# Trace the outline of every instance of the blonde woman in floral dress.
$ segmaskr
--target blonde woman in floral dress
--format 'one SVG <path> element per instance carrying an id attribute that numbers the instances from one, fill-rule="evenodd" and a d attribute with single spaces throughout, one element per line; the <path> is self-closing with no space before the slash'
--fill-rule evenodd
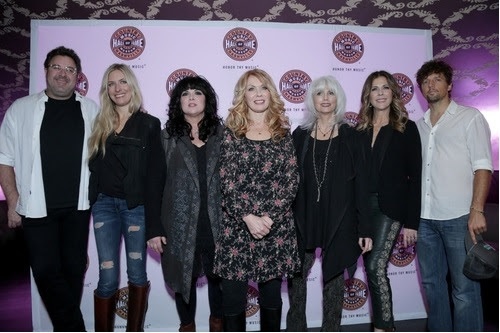
<path id="1" fill-rule="evenodd" d="M 214 272 L 222 277 L 224 325 L 225 331 L 245 331 L 246 323 L 245 311 L 248 280 L 258 283 L 261 331 L 280 331 L 282 303 L 281 294 L 282 278 L 290 276 L 300 268 L 296 234 L 291 206 L 296 194 L 298 185 L 298 174 L 297 163 L 288 120 L 284 114 L 284 105 L 269 74 L 259 69 L 255 69 L 244 73 L 236 83 L 233 105 L 229 111 L 223 141 L 221 145 L 221 174 L 223 215 L 221 230 L 216 246 L 215 264 Z"/>

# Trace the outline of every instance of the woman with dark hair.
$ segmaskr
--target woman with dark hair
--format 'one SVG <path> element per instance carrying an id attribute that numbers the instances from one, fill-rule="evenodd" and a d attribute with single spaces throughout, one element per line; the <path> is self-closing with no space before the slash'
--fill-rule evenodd
<path id="1" fill-rule="evenodd" d="M 222 134 L 222 122 L 217 113 L 218 109 L 217 95 L 208 81 L 200 76 L 182 78 L 173 89 L 169 105 L 167 126 L 162 132 L 162 140 L 166 158 L 166 179 L 162 202 L 161 223 L 148 226 L 148 246 L 158 253 L 162 253 L 162 265 L 165 282 L 175 293 L 175 301 L 180 320 L 180 331 L 195 331 L 196 291 L 196 281 L 204 273 L 207 279 L 210 311 L 209 326 L 210 331 L 222 331 L 222 307 L 220 279 L 212 274 L 215 240 L 220 228 L 221 204 L 219 172 L 219 157 Z"/>
<path id="2" fill-rule="evenodd" d="M 374 331 L 394 331 L 392 295 L 390 282 L 387 276 L 387 267 L 393 247 L 396 242 L 401 229 L 403 227 L 403 247 L 415 245 L 420 214 L 421 172 L 422 165 L 420 137 L 415 123 L 409 119 L 408 113 L 401 98 L 401 89 L 392 75 L 385 71 L 375 71 L 368 76 L 362 88 L 359 130 L 361 130 L 363 163 L 368 187 L 373 246 L 372 251 L 364 254 L 364 264 L 371 296 L 374 327 Z"/>

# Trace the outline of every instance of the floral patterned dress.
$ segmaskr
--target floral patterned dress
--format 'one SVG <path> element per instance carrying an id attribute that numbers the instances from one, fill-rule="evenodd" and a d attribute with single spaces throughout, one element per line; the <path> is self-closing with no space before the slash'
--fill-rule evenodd
<path id="1" fill-rule="evenodd" d="M 230 130 L 226 128 L 221 146 L 221 165 L 220 174 L 221 178 L 223 214 L 222 223 L 216 246 L 214 273 L 229 280 L 264 282 L 275 278 L 288 277 L 301 269 L 296 234 L 291 206 L 298 188 L 298 169 L 294 146 L 290 134 L 278 142 L 270 140 L 255 141 L 245 138 L 237 139 Z M 268 235 L 259 240 L 253 238 L 242 218 L 250 213 L 259 216 L 268 215 L 274 222 Z"/>

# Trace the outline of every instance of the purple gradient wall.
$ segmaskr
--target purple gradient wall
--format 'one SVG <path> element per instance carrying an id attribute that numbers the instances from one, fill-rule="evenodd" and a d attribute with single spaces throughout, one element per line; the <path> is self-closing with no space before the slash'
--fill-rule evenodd
<path id="1" fill-rule="evenodd" d="M 499 89 L 498 43 L 499 3 L 491 0 L 417 1 L 408 2 L 398 1 L 319 1 L 315 0 L 273 1 L 252 1 L 230 0 L 206 1 L 199 0 L 187 1 L 126 0 L 116 1 L 87 1 L 65 0 L 51 1 L 9 0 L 0 2 L 2 16 L 0 34 L 0 122 L 6 110 L 15 99 L 27 95 L 29 91 L 30 19 L 86 19 L 97 20 L 104 19 L 137 20 L 227 20 L 348 25 L 424 29 L 432 30 L 434 56 L 450 63 L 455 69 L 454 89 L 451 96 L 459 103 L 476 107 L 484 113 L 491 127 L 493 155 L 495 169 L 499 168 L 499 126 L 500 122 L 498 97 Z M 405 45 L 383 45 L 394 49 L 394 55 L 398 57 L 398 49 Z M 380 67 L 384 69 L 391 59 L 380 59 Z M 165 52 L 169 52 L 171 45 L 165 45 Z"/>

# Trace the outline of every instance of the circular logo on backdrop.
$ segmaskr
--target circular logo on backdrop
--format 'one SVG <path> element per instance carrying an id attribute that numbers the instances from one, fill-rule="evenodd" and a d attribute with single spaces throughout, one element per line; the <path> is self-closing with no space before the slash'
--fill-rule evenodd
<path id="1" fill-rule="evenodd" d="M 283 97 L 288 101 L 292 103 L 301 103 L 304 101 L 306 93 L 312 81 L 309 75 L 303 71 L 295 69 L 287 72 L 282 76 L 279 82 L 279 89 Z"/>
<path id="2" fill-rule="evenodd" d="M 123 60 L 132 60 L 140 56 L 144 50 L 146 42 L 143 33 L 138 29 L 134 27 L 130 26 L 126 26 L 120 28 L 114 32 L 110 40 L 111 49 L 114 55 Z"/>
<path id="3" fill-rule="evenodd" d="M 415 257 L 415 244 L 405 247 L 403 245 L 403 234 L 399 234 L 397 241 L 395 245 L 392 250 L 392 253 L 390 257 L 390 263 L 397 267 L 401 267 L 409 265 L 413 261 Z"/>
<path id="4" fill-rule="evenodd" d="M 413 83 L 410 79 L 409 77 L 404 74 L 400 73 L 394 73 L 392 75 L 397 82 L 401 89 L 401 97 L 404 103 L 405 104 L 406 104 L 412 100 L 414 93 L 414 87 Z"/>
<path id="5" fill-rule="evenodd" d="M 258 303 L 258 299 L 259 293 L 257 289 L 250 285 L 249 284 L 247 291 L 247 298 L 246 313 L 246 317 L 250 317 L 257 313 L 260 308 L 259 304 Z"/>
<path id="6" fill-rule="evenodd" d="M 359 122 L 359 114 L 354 112 L 348 111 L 344 113 L 344 119 L 346 122 L 347 123 L 353 127 L 357 126 L 357 125 Z"/>
<path id="7" fill-rule="evenodd" d="M 356 278 L 352 278 L 345 281 L 344 288 L 344 297 L 343 308 L 347 310 L 355 310 L 362 307 L 366 303 L 367 299 L 368 289 L 366 284 L 361 280 Z"/>
<path id="8" fill-rule="evenodd" d="M 83 96 L 84 96 L 88 93 L 89 87 L 88 79 L 87 78 L 83 72 L 80 72 L 77 77 L 75 88 L 75 90 Z"/>
<path id="9" fill-rule="evenodd" d="M 245 28 L 238 27 L 228 31 L 224 37 L 223 42 L 223 48 L 225 52 L 231 59 L 239 61 L 244 61 L 249 59 L 253 57 L 256 52 L 258 47 L 258 43 L 255 35 L 249 30 Z"/>
<path id="10" fill-rule="evenodd" d="M 128 315 L 128 304 L 129 292 L 128 287 L 123 287 L 118 290 L 117 294 L 117 298 L 116 309 L 115 311 L 118 316 L 126 320 Z"/>
<path id="11" fill-rule="evenodd" d="M 171 96 L 171 93 L 176 84 L 182 79 L 189 76 L 197 76 L 197 75 L 193 70 L 184 68 L 182 68 L 176 70 L 169 75 L 166 82 L 166 90 L 169 96 Z"/>
<path id="12" fill-rule="evenodd" d="M 343 31 L 335 36 L 332 42 L 332 50 L 336 58 L 341 62 L 350 64 L 358 61 L 362 58 L 364 51 L 364 45 L 360 37 L 354 33 L 347 31 Z"/>

